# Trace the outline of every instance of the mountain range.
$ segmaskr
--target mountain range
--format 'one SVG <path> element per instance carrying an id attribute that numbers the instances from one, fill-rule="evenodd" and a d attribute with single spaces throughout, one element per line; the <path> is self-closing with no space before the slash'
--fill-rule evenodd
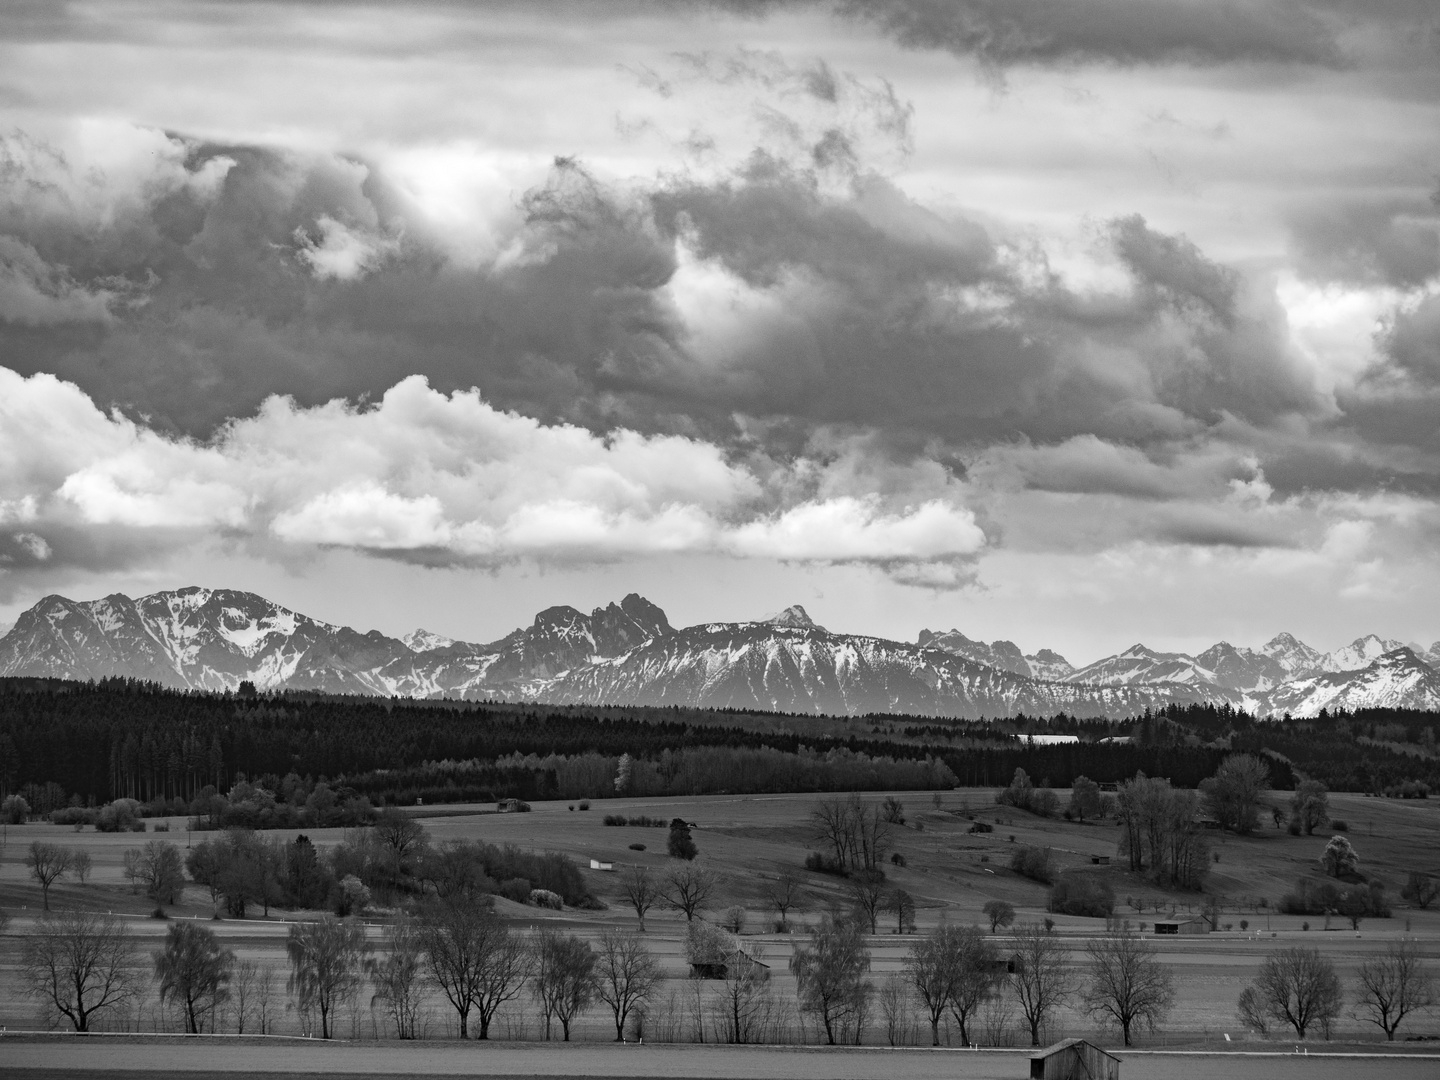
<path id="1" fill-rule="evenodd" d="M 1222 702 L 1263 715 L 1312 715 L 1324 708 L 1396 707 L 1440 710 L 1440 641 L 1427 649 L 1369 635 L 1327 654 L 1282 633 L 1256 650 L 1221 642 L 1196 655 L 1161 652 L 1139 645 L 1079 669 L 1051 649 L 1027 655 L 1010 641 L 973 641 L 958 630 L 921 632 L 914 643 L 825 630 L 799 604 L 765 620 L 672 627 L 663 610 L 636 593 L 588 613 L 566 606 L 548 607 L 525 626 L 490 644 L 463 642 L 419 629 L 400 638 L 320 622 L 249 592 L 191 587 L 132 599 L 121 594 L 83 603 L 52 594 L 24 612 L 0 641 L 0 675 L 88 679 L 129 677 L 181 688 L 228 692 L 248 680 L 262 691 L 281 688 L 389 696 L 519 700 L 618 706 L 673 705 L 839 714 L 882 712 L 973 718 L 1024 713 L 1034 715 L 1127 716 L 1170 703 Z"/>

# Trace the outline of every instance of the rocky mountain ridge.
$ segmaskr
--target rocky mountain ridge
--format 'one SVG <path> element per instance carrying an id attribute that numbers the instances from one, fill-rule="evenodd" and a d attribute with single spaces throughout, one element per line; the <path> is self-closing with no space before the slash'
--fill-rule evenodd
<path id="1" fill-rule="evenodd" d="M 1398 707 L 1440 709 L 1440 641 L 1425 651 L 1369 634 L 1332 653 L 1322 653 L 1283 633 L 1256 650 L 1220 642 L 1194 657 L 1137 646 L 1078 669 L 1051 649 L 1026 655 L 1010 641 L 978 642 L 957 631 L 922 631 L 915 643 L 829 632 L 797 604 L 763 620 L 673 628 L 662 609 L 635 593 L 589 613 L 557 605 L 496 642 L 471 644 L 419 629 L 399 639 L 317 621 L 249 592 L 191 587 L 134 599 L 118 594 L 85 603 L 50 595 L 25 612 L 0 640 L 0 675 L 92 679 L 119 676 L 208 691 L 234 690 L 245 680 L 264 690 L 284 688 L 392 696 L 527 700 L 582 704 L 701 706 L 844 714 L 883 712 L 969 717 L 1030 713 L 1126 716 L 1173 702 L 1223 702 L 1264 715 L 1312 715 L 1323 708 Z"/>

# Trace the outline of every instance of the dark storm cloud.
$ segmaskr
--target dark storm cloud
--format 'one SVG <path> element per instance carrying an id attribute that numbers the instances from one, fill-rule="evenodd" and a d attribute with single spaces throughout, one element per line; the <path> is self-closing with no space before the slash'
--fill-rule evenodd
<path id="1" fill-rule="evenodd" d="M 1130 64 L 1260 62 L 1336 66 L 1343 61 L 1334 26 L 1318 16 L 1311 5 L 1283 0 L 1217 2 L 1211 0 L 893 0 L 846 0 L 837 6 L 846 15 L 875 24 L 906 47 L 945 50 L 1000 69 L 1016 64 L 1074 64 L 1100 62 Z"/>
<path id="2" fill-rule="evenodd" d="M 1405 287 L 1419 286 L 1440 273 L 1440 190 L 1425 198 L 1420 196 L 1346 202 L 1309 208 L 1294 215 L 1291 224 L 1299 270 L 1318 279 L 1363 284 L 1387 284 Z"/>
<path id="3" fill-rule="evenodd" d="M 1278 311 L 1184 238 L 1161 234 L 1135 216 L 1111 223 L 1105 241 L 1133 281 L 1129 293 L 1076 294 L 1052 274 L 1017 271 L 1014 255 L 976 222 L 929 212 L 882 179 L 855 174 L 839 192 L 822 182 L 841 146 L 822 140 L 807 168 L 759 153 L 727 179 L 662 181 L 647 191 L 614 191 L 566 158 L 514 207 L 506 257 L 473 269 L 459 264 L 407 216 L 406 200 L 377 171 L 358 162 L 245 147 L 190 145 L 168 188 L 100 224 L 61 212 L 38 214 L 25 197 L 29 176 L 10 176 L 4 230 L 50 267 L 61 267 L 75 295 L 101 296 L 106 320 L 0 323 L 8 364 L 22 374 L 49 370 L 164 427 L 205 435 L 230 416 L 249 414 L 271 393 L 291 394 L 302 404 L 377 395 L 417 371 L 441 392 L 478 385 L 492 403 L 546 420 L 733 438 L 735 414 L 888 430 L 918 446 L 933 438 L 953 445 L 1020 436 L 1045 442 L 1087 433 L 1131 441 L 1169 440 L 1235 415 L 1261 425 L 1314 410 L 1315 390 L 1287 359 Z M 743 341 L 722 342 L 718 359 L 698 346 L 673 297 L 682 246 L 777 303 L 783 315 L 749 326 Z"/>

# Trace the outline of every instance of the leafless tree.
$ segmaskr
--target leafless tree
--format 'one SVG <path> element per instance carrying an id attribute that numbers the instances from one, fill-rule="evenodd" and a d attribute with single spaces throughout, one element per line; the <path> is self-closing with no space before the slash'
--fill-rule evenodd
<path id="1" fill-rule="evenodd" d="M 93 860 L 88 851 L 79 850 L 74 853 L 72 860 L 72 869 L 77 879 L 82 885 L 86 884 L 93 868 Z"/>
<path id="2" fill-rule="evenodd" d="M 532 940 L 533 958 L 531 988 L 541 1005 L 545 1020 L 546 1041 L 550 1039 L 552 1019 L 558 1020 L 562 1027 L 563 1041 L 569 1041 L 571 1021 L 594 1001 L 596 989 L 595 980 L 596 958 L 588 943 L 572 934 L 563 934 L 549 927 L 537 932 Z"/>
<path id="3" fill-rule="evenodd" d="M 660 887 L 660 894 L 671 905 L 685 914 L 687 921 L 693 921 L 697 913 L 707 905 L 716 885 L 715 875 L 707 869 L 686 861 L 671 868 L 667 873 L 663 883 Z"/>
<path id="4" fill-rule="evenodd" d="M 433 978 L 457 1013 L 460 1038 L 469 1038 L 469 1014 L 475 1010 L 480 1024 L 479 1038 L 488 1038 L 489 1024 L 499 1006 L 519 995 L 529 969 L 527 950 L 489 906 L 459 897 L 431 904 L 421 913 L 420 935 Z"/>
<path id="5" fill-rule="evenodd" d="M 962 1045 L 971 1045 L 969 1024 L 986 1000 L 992 996 L 1002 971 L 995 945 L 977 927 L 963 927 L 958 929 L 957 971 L 949 1001 L 951 1013 L 959 1027 Z"/>
<path id="6" fill-rule="evenodd" d="M 894 1047 L 908 1041 L 911 1029 L 909 1003 L 911 986 L 905 976 L 898 973 L 891 973 L 881 983 L 876 996 L 878 1005 L 885 1024 L 885 1032 L 888 1045 Z"/>
<path id="7" fill-rule="evenodd" d="M 233 1004 L 233 1011 L 236 1034 L 244 1034 L 256 1002 L 257 984 L 259 966 L 255 961 L 237 960 L 232 971 L 230 1000 Z"/>
<path id="8" fill-rule="evenodd" d="M 624 895 L 636 912 L 640 930 L 645 931 L 645 914 L 660 897 L 661 890 L 647 867 L 633 865 L 625 868 L 621 875 L 621 888 Z"/>
<path id="9" fill-rule="evenodd" d="M 139 991 L 140 983 L 135 947 L 122 922 L 113 916 L 85 911 L 68 911 L 42 916 L 33 932 L 25 938 L 22 948 L 22 964 L 27 994 L 70 1022 L 76 1032 L 90 1031 L 95 1020 L 107 1011 L 128 1003 Z"/>
<path id="10" fill-rule="evenodd" d="M 626 1022 L 633 1011 L 642 1011 L 660 985 L 663 977 L 659 965 L 637 934 L 608 929 L 601 934 L 597 968 L 597 996 L 613 1011 L 616 1029 L 616 1041 L 623 1041 Z"/>
<path id="11" fill-rule="evenodd" d="M 878 918 L 886 896 L 883 875 L 872 871 L 858 871 L 847 881 L 847 893 L 852 904 L 868 926 L 870 933 L 875 934 L 878 928 Z"/>
<path id="12" fill-rule="evenodd" d="M 954 991 L 960 965 L 960 942 L 957 928 L 943 924 L 930 934 L 919 938 L 912 947 L 905 964 L 905 974 L 909 984 L 925 1008 L 932 1030 L 932 1046 L 940 1046 L 939 1025 Z"/>
<path id="13" fill-rule="evenodd" d="M 727 957 L 724 980 L 717 989 L 720 1038 L 727 1042 L 742 1044 L 758 1041 L 769 1018 L 772 1004 L 768 968 L 751 946 L 740 945 Z"/>
<path id="14" fill-rule="evenodd" d="M 1094 940 L 1086 946 L 1091 963 L 1083 993 L 1089 1013 L 1105 1021 L 1113 1022 L 1120 1027 L 1125 1046 L 1130 1046 L 1132 1029 L 1136 1023 L 1144 1023 L 1152 1032 L 1169 1012 L 1174 1000 L 1174 982 L 1170 969 L 1159 961 L 1155 948 L 1134 932 L 1126 929 L 1111 936 Z"/>
<path id="15" fill-rule="evenodd" d="M 860 928 L 852 920 L 826 917 L 819 925 L 811 928 L 808 944 L 797 945 L 789 964 L 796 977 L 800 1008 L 819 1019 L 829 1044 L 834 1045 L 847 1026 L 854 1023 L 857 1029 L 868 998 L 869 986 L 863 979 L 871 961 Z"/>
<path id="16" fill-rule="evenodd" d="M 794 875 L 787 872 L 781 874 L 776 880 L 767 884 L 764 890 L 765 897 L 776 912 L 782 925 L 788 923 L 788 914 L 791 908 L 798 906 L 800 899 L 800 883 Z"/>
<path id="17" fill-rule="evenodd" d="M 1332 963 L 1313 948 L 1296 947 L 1268 954 L 1251 988 L 1250 1011 L 1292 1026 L 1300 1039 L 1304 1039 L 1309 1029 L 1316 1023 L 1326 1026 L 1339 1014 L 1343 1000 L 1340 982 Z M 1242 993 L 1242 1014 L 1247 1003 Z"/>
<path id="18" fill-rule="evenodd" d="M 883 898 L 882 906 L 885 911 L 895 914 L 896 921 L 896 933 L 903 934 L 915 928 L 915 903 L 910 894 L 904 889 L 896 888 L 888 891 Z"/>
<path id="19" fill-rule="evenodd" d="M 135 860 L 137 880 L 143 885 L 146 895 L 158 904 L 174 904 L 183 891 L 185 884 L 184 864 L 178 848 L 174 843 L 156 840 L 148 842 L 142 849 L 137 849 Z"/>
<path id="20" fill-rule="evenodd" d="M 1359 970 L 1360 991 L 1356 1002 L 1359 1018 L 1375 1024 L 1384 1031 L 1389 1041 L 1394 1040 L 1396 1030 L 1409 1013 L 1433 1006 L 1437 1001 L 1433 976 L 1412 938 L 1391 943 L 1381 955 L 1363 963 Z"/>
<path id="21" fill-rule="evenodd" d="M 72 852 L 69 848 L 48 842 L 32 841 L 24 860 L 31 876 L 42 888 L 43 909 L 49 912 L 48 899 L 49 888 L 70 870 L 72 865 Z"/>
<path id="22" fill-rule="evenodd" d="M 1249 754 L 1233 754 L 1222 761 L 1214 776 L 1200 783 L 1200 793 L 1206 809 L 1223 827 L 1245 836 L 1259 826 L 1258 810 L 1260 798 L 1269 785 L 1269 767 L 1261 758 Z"/>
<path id="23" fill-rule="evenodd" d="M 229 995 L 228 988 L 236 955 L 231 950 L 222 948 L 214 932 L 194 922 L 180 922 L 170 925 L 163 947 L 152 954 L 162 1004 L 173 999 L 182 1010 L 187 1033 L 199 1034 L 208 1020 L 213 1028 L 215 1016 Z"/>
<path id="24" fill-rule="evenodd" d="M 1411 870 L 1408 875 L 1406 883 L 1402 888 L 1401 897 L 1413 901 L 1422 910 L 1427 909 L 1440 893 L 1440 880 L 1419 871 Z"/>
<path id="25" fill-rule="evenodd" d="M 404 1040 L 416 1038 L 418 1017 L 422 998 L 422 949 L 419 931 L 412 919 L 401 919 L 390 927 L 386 936 L 386 950 L 383 957 L 367 960 L 366 969 L 376 990 L 372 1000 L 382 1004 L 396 1030 L 396 1038 Z"/>
<path id="26" fill-rule="evenodd" d="M 408 861 L 421 852 L 428 843 L 428 835 L 421 822 L 398 807 L 390 806 L 379 811 L 374 825 L 375 837 L 383 854 L 386 870 L 393 882 L 398 880 L 406 870 Z"/>
<path id="27" fill-rule="evenodd" d="M 300 1009 L 319 1011 L 323 1039 L 331 1038 L 331 1018 L 341 1003 L 355 995 L 359 988 L 363 957 L 369 948 L 362 926 L 327 915 L 316 922 L 293 924 L 287 937 L 286 947 L 292 972 L 286 988 L 295 995 Z"/>
<path id="28" fill-rule="evenodd" d="M 812 837 L 832 851 L 838 869 L 876 870 L 881 868 L 895 825 L 886 815 L 882 804 L 866 804 L 858 794 L 853 793 L 847 797 L 821 800 L 811 812 Z"/>
<path id="29" fill-rule="evenodd" d="M 1074 977 L 1060 942 L 1040 924 L 1030 923 L 1018 927 L 1013 940 L 1015 968 L 1009 979 L 1030 1030 L 1032 1047 L 1041 1045 L 1041 1033 L 1051 1016 L 1074 991 Z"/>

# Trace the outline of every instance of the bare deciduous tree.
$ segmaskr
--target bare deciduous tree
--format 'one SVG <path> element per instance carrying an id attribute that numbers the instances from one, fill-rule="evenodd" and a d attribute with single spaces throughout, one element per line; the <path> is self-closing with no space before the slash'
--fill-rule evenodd
<path id="1" fill-rule="evenodd" d="M 876 996 L 881 1015 L 884 1019 L 887 1044 L 893 1047 L 908 1041 L 911 1031 L 909 1004 L 911 987 L 906 977 L 898 973 L 891 973 L 882 981 Z"/>
<path id="2" fill-rule="evenodd" d="M 621 888 L 624 895 L 636 912 L 640 930 L 645 931 L 645 914 L 660 897 L 660 887 L 652 877 L 648 868 L 637 865 L 625 867 L 621 875 Z"/>
<path id="3" fill-rule="evenodd" d="M 1169 1012 L 1174 1000 L 1173 974 L 1158 958 L 1155 948 L 1133 931 L 1126 929 L 1112 936 L 1094 940 L 1086 946 L 1091 964 L 1084 989 L 1086 1005 L 1090 1014 L 1120 1026 L 1125 1046 L 1130 1046 L 1132 1028 L 1137 1023 L 1144 1023 L 1152 1032 Z"/>
<path id="4" fill-rule="evenodd" d="M 595 999 L 595 970 L 596 958 L 588 943 L 572 934 L 562 934 L 550 927 L 537 932 L 532 940 L 533 956 L 531 988 L 541 1005 L 545 1021 L 545 1035 L 547 1042 L 551 1034 L 552 1019 L 560 1021 L 564 1041 L 569 1041 L 571 1021 Z"/>
<path id="5" fill-rule="evenodd" d="M 31 877 L 42 887 L 43 910 L 49 912 L 48 899 L 49 889 L 57 880 L 70 871 L 72 863 L 72 851 L 68 848 L 48 842 L 32 841 L 25 857 L 25 865 L 29 868 Z"/>
<path id="6" fill-rule="evenodd" d="M 1269 786 L 1269 766 L 1260 758 L 1250 754 L 1232 754 L 1221 762 L 1214 776 L 1200 783 L 1200 791 L 1206 810 L 1225 828 L 1246 836 L 1259 826 L 1259 803 L 1261 795 Z"/>
<path id="7" fill-rule="evenodd" d="M 916 943 L 906 963 L 907 978 L 926 1010 L 932 1029 L 932 1045 L 940 1046 L 939 1023 L 947 1007 L 952 1011 L 960 1028 L 962 1044 L 970 1045 L 968 1025 L 973 1013 L 991 992 L 999 976 L 996 951 L 976 928 L 943 925 Z"/>
<path id="8" fill-rule="evenodd" d="M 231 950 L 222 948 L 214 932 L 193 922 L 181 922 L 170 925 L 163 947 L 152 954 L 162 1004 L 173 999 L 182 1010 L 187 1033 L 199 1034 L 208 1020 L 212 1025 L 220 1007 L 228 998 L 228 987 L 235 958 Z"/>
<path id="9" fill-rule="evenodd" d="M 866 804 L 858 794 L 853 793 L 844 799 L 836 798 L 821 800 L 811 812 L 812 837 L 832 851 L 839 870 L 853 869 L 871 871 L 880 869 L 896 823 L 888 819 L 882 804 Z"/>
<path id="10" fill-rule="evenodd" d="M 871 962 L 860 927 L 851 920 L 828 917 L 811 929 L 808 944 L 797 946 L 789 964 L 796 977 L 800 1008 L 819 1018 L 829 1044 L 834 1045 L 839 1034 L 863 1012 L 870 988 L 863 978 Z"/>
<path id="11" fill-rule="evenodd" d="M 1374 1023 L 1384 1031 L 1389 1041 L 1394 1040 L 1396 1030 L 1409 1013 L 1435 1005 L 1437 1001 L 1432 973 L 1422 958 L 1414 939 L 1392 942 L 1382 954 L 1362 964 L 1358 974 L 1360 989 L 1356 1002 L 1359 1018 Z"/>
<path id="12" fill-rule="evenodd" d="M 661 896 L 674 907 L 685 914 L 687 921 L 693 921 L 697 913 L 707 905 L 716 885 L 715 875 L 707 869 L 688 862 L 675 866 L 669 870 L 660 889 Z"/>
<path id="13" fill-rule="evenodd" d="M 98 1016 L 129 1001 L 139 991 L 135 947 L 123 924 L 113 916 L 93 912 L 69 911 L 42 916 L 33 932 L 25 938 L 22 948 L 22 963 L 27 993 L 70 1022 L 76 1032 L 88 1032 Z"/>
<path id="14" fill-rule="evenodd" d="M 390 927 L 386 936 L 386 950 L 383 957 L 367 960 L 366 969 L 376 990 L 372 1000 L 381 1003 L 395 1028 L 398 1040 L 416 1039 L 418 1018 L 422 997 L 422 951 L 420 935 L 413 920 L 401 919 Z"/>
<path id="15" fill-rule="evenodd" d="M 83 885 L 87 883 L 93 868 L 93 860 L 88 851 L 79 850 L 74 853 L 72 860 L 72 869 L 78 881 Z"/>
<path id="16" fill-rule="evenodd" d="M 637 934 L 608 929 L 601 934 L 597 970 L 597 996 L 613 1011 L 616 1029 L 616 1042 L 624 1039 L 625 1025 L 632 1012 L 643 1010 L 663 979 L 659 965 Z"/>
<path id="17" fill-rule="evenodd" d="M 358 991 L 363 957 L 369 948 L 362 926 L 327 915 L 317 921 L 292 925 L 287 937 L 286 947 L 292 972 L 286 987 L 296 996 L 299 1007 L 306 1011 L 313 1009 L 319 1013 L 323 1039 L 331 1038 L 330 1019 L 339 1005 Z"/>
<path id="18" fill-rule="evenodd" d="M 764 890 L 764 895 L 777 914 L 781 925 L 788 924 L 788 914 L 791 908 L 798 906 L 800 899 L 800 883 L 794 875 L 787 872 L 781 874 L 776 880 L 767 884 Z"/>
<path id="19" fill-rule="evenodd" d="M 185 884 L 184 864 L 178 848 L 175 844 L 163 841 L 153 840 L 137 851 L 135 862 L 137 879 L 143 885 L 146 895 L 158 904 L 174 904 L 183 891 Z"/>
<path id="20" fill-rule="evenodd" d="M 1010 978 L 1015 995 L 1029 1027 L 1032 1046 L 1041 1046 L 1041 1032 L 1051 1016 L 1074 991 L 1073 973 L 1059 941 L 1040 924 L 1030 923 L 1018 928 L 1014 937 L 1015 969 Z"/>
<path id="21" fill-rule="evenodd" d="M 883 875 L 873 871 L 857 871 L 846 883 L 848 896 L 853 906 L 860 915 L 872 934 L 878 931 L 878 917 L 884 903 L 886 894 Z"/>
<path id="22" fill-rule="evenodd" d="M 737 1044 L 744 1044 L 758 1041 L 771 1014 L 772 1000 L 769 982 L 769 970 L 751 944 L 738 946 L 727 959 L 724 978 L 717 992 L 720 1036 L 725 1041 Z"/>
<path id="23" fill-rule="evenodd" d="M 490 907 L 459 896 L 432 904 L 423 910 L 419 928 L 432 976 L 457 1013 L 460 1038 L 469 1038 L 469 1013 L 476 1011 L 480 1024 L 479 1038 L 488 1038 L 489 1025 L 498 1007 L 519 995 L 529 968 L 526 950 Z"/>
<path id="24" fill-rule="evenodd" d="M 1317 1023 L 1327 1026 L 1339 1014 L 1343 1000 L 1340 982 L 1332 963 L 1313 948 L 1296 947 L 1268 954 L 1250 989 L 1249 1011 L 1292 1026 L 1299 1038 L 1304 1039 L 1309 1029 Z M 1248 1002 L 1242 993 L 1242 1016 Z"/>

